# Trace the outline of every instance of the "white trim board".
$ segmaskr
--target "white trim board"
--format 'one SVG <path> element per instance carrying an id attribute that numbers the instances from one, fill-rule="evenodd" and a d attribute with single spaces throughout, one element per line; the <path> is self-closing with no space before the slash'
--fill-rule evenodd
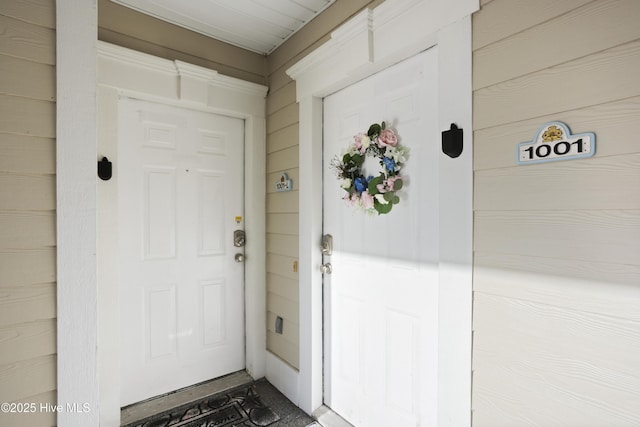
<path id="1" fill-rule="evenodd" d="M 320 271 L 321 257 L 318 243 L 322 232 L 322 98 L 332 93 L 433 46 L 438 44 L 439 60 L 439 128 L 446 131 L 453 122 L 464 130 L 464 152 L 454 160 L 441 153 L 439 183 L 440 205 L 439 319 L 438 418 L 440 427 L 471 426 L 472 228 L 472 157 L 471 14 L 479 8 L 478 0 L 466 0 L 457 2 L 418 0 L 387 0 L 378 7 L 364 10 L 331 34 L 331 39 L 286 71 L 296 82 L 297 100 L 299 104 L 300 186 L 306 190 L 300 194 L 300 253 L 299 258 L 300 296 L 300 363 L 298 396 L 287 396 L 307 412 L 312 413 L 323 405 L 322 280 Z"/>
<path id="2" fill-rule="evenodd" d="M 76 413 L 64 410 L 57 413 L 57 425 L 68 427 L 98 425 L 99 406 L 97 353 L 98 321 L 97 315 L 96 240 L 96 75 L 97 3 L 82 0 L 56 1 L 56 77 L 57 91 L 56 120 L 57 136 L 56 140 L 57 260 L 57 404 L 65 408 L 67 404 L 88 405 L 88 411 Z"/>
<path id="3" fill-rule="evenodd" d="M 266 190 L 264 184 L 266 173 L 266 161 L 265 98 L 268 87 L 220 75 L 215 71 L 178 61 L 170 61 L 99 41 L 98 48 L 98 157 L 106 156 L 114 162 L 114 177 L 109 181 L 98 181 L 98 287 L 99 335 L 100 421 L 102 426 L 120 426 L 119 383 L 119 319 L 116 252 L 117 226 L 115 222 L 117 203 L 117 114 L 119 97 L 128 97 L 240 118 L 245 121 L 245 229 L 248 237 L 246 246 L 245 285 L 246 370 L 255 379 L 263 377 L 266 371 L 266 289 L 264 272 L 266 267 L 265 218 Z"/>

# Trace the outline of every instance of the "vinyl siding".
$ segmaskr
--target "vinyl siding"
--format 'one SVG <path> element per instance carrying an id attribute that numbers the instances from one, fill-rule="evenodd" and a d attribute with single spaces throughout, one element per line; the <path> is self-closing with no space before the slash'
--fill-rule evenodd
<path id="1" fill-rule="evenodd" d="M 295 368 L 299 367 L 299 288 L 298 273 L 293 268 L 298 259 L 299 191 L 305 191 L 299 188 L 299 133 L 295 83 L 286 74 L 286 70 L 323 43 L 327 41 L 332 31 L 366 6 L 381 3 L 365 0 L 337 1 L 303 28 L 269 56 L 267 77 L 270 90 L 267 100 L 267 287 L 267 349 Z M 284 171 L 293 181 L 294 191 L 275 193 L 275 183 Z M 277 316 L 283 317 L 283 334 L 275 334 L 275 320 Z"/>
<path id="2" fill-rule="evenodd" d="M 39 411 L 39 403 L 56 404 L 56 288 L 55 253 L 56 249 L 55 184 L 55 0 L 14 0 L 0 3 L 0 127 L 0 344 L 0 402 L 36 403 L 36 412 L 32 414 L 14 414 L 0 413 L 0 425 L 39 427 L 56 425 L 55 413 Z"/>
<path id="3" fill-rule="evenodd" d="M 640 424 L 640 289 L 640 149 L 637 136 L 640 131 L 640 37 L 640 3 L 633 0 L 569 0 L 565 1 L 489 0 L 473 18 L 474 152 L 474 211 L 473 426 L 636 426 Z M 515 165 L 516 144 L 533 139 L 541 124 L 555 120 L 565 122 L 574 133 L 594 132 L 598 142 L 593 158 L 522 166 Z"/>

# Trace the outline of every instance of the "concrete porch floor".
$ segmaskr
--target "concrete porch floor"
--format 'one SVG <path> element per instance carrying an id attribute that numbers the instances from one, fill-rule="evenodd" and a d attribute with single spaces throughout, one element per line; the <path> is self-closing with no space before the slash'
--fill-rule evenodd
<path id="1" fill-rule="evenodd" d="M 242 385 L 254 383 L 261 400 L 266 405 L 280 417 L 279 421 L 270 425 L 269 427 L 297 427 L 320 426 L 315 420 L 297 407 L 265 379 L 255 381 L 245 372 L 238 372 L 221 378 L 176 391 L 172 393 L 128 406 L 121 410 L 121 425 L 127 425 L 159 413 L 221 393 Z"/>

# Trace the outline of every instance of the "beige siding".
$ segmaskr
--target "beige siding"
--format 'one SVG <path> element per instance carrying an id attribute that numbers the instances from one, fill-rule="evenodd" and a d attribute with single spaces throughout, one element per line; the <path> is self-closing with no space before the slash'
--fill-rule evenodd
<path id="1" fill-rule="evenodd" d="M 267 297 L 268 325 L 267 348 L 293 367 L 298 368 L 299 356 L 299 334 L 298 273 L 294 271 L 298 256 L 299 200 L 299 186 L 298 113 L 295 84 L 286 74 L 286 70 L 318 46 L 325 42 L 335 28 L 368 5 L 379 3 L 368 0 L 337 1 L 268 57 L 268 84 L 270 88 L 267 104 L 267 269 Z M 275 193 L 274 183 L 284 171 L 294 182 L 294 191 L 286 193 Z M 278 315 L 284 319 L 283 334 L 275 334 L 275 320 Z"/>
<path id="2" fill-rule="evenodd" d="M 640 148 L 637 137 L 640 127 L 640 2 L 633 0 L 562 1 L 494 0 L 482 1 L 482 9 L 473 17 L 474 153 L 474 269 L 473 426 L 640 426 L 640 328 Z M 594 158 L 521 166 L 515 164 L 516 144 L 532 140 L 542 123 L 556 120 L 566 122 L 573 132 L 595 132 L 598 142 Z"/>
<path id="3" fill-rule="evenodd" d="M 0 153 L 0 348 L 0 402 L 37 403 L 37 414 L 12 414 L 0 413 L 0 425 L 23 426 L 55 426 L 55 414 L 39 411 L 39 403 L 56 404 L 56 341 L 55 222 L 55 0 L 16 0 L 0 3 Z"/>
<path id="4" fill-rule="evenodd" d="M 98 0 L 98 38 L 103 41 L 126 47 L 163 58 L 174 60 L 179 60 L 215 70 L 225 75 L 265 85 L 265 68 L 266 60 L 265 56 L 245 50 L 165 22 L 117 4 L 109 0 Z"/>

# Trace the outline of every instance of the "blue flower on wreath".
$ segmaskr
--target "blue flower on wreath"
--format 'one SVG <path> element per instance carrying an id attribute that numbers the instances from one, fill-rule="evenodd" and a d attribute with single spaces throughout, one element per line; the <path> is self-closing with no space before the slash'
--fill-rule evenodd
<path id="1" fill-rule="evenodd" d="M 368 187 L 368 183 L 366 178 L 362 177 L 357 177 L 354 182 L 354 186 L 356 190 L 359 194 L 366 190 Z"/>
<path id="2" fill-rule="evenodd" d="M 382 162 L 387 171 L 391 171 L 389 172 L 395 171 L 396 165 L 394 159 L 386 157 L 382 157 Z"/>

